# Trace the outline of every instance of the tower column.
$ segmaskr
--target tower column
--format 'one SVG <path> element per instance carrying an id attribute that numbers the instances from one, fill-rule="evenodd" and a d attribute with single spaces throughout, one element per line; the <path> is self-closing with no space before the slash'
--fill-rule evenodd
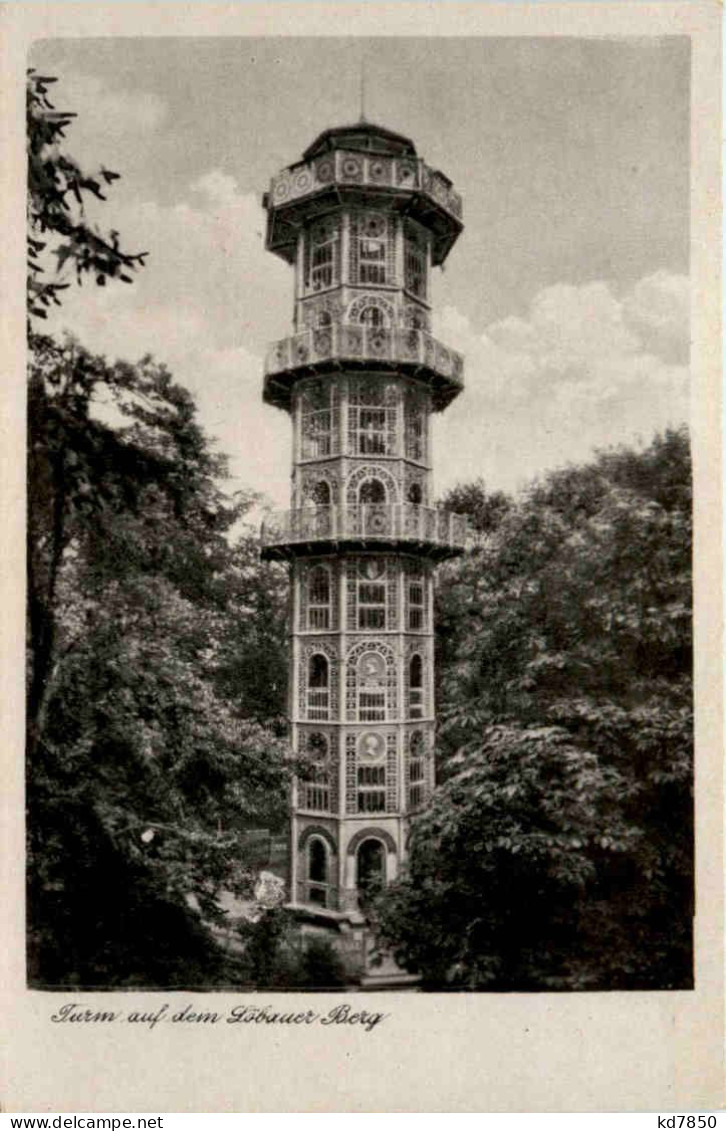
<path id="1" fill-rule="evenodd" d="M 267 211 L 267 248 L 295 267 L 294 335 L 272 345 L 266 367 L 264 398 L 291 414 L 293 430 L 293 486 L 290 512 L 272 516 L 263 528 L 263 557 L 290 560 L 292 593 L 290 719 L 292 748 L 304 765 L 291 794 L 291 900 L 314 915 L 357 918 L 380 886 L 395 878 L 405 861 L 409 823 L 431 798 L 433 734 L 433 628 L 432 577 L 437 562 L 465 550 L 466 522 L 431 507 L 430 415 L 445 408 L 464 386 L 462 357 L 430 337 L 427 295 L 429 269 L 442 264 L 461 230 L 461 200 L 446 177 L 421 162 L 411 140 L 376 125 L 360 124 L 324 132 L 305 152 L 302 160 L 274 177 L 263 202 Z"/>

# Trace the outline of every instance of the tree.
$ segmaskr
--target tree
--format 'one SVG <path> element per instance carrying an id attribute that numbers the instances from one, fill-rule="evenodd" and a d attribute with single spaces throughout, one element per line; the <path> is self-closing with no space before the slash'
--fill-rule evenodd
<path id="1" fill-rule="evenodd" d="M 64 268 L 73 267 L 77 283 L 89 274 L 102 286 L 109 277 L 132 283 L 131 271 L 144 263 L 146 253 L 128 253 L 121 249 L 119 233 L 114 230 L 105 235 L 87 220 L 85 205 L 87 197 L 105 201 L 104 190 L 121 176 L 103 167 L 92 173 L 84 172 L 75 160 L 60 148 L 68 127 L 75 116 L 71 111 L 57 111 L 48 96 L 48 88 L 58 80 L 54 77 L 38 75 L 33 68 L 27 74 L 26 102 L 28 217 L 28 312 L 31 317 L 46 318 L 48 306 L 60 304 L 60 294 L 69 284 L 61 281 L 49 282 L 42 278 L 50 254 L 56 256 L 56 269 L 60 278 Z"/>
<path id="2" fill-rule="evenodd" d="M 252 540 L 246 535 L 234 547 L 233 530 L 257 497 L 248 491 L 231 498 L 223 491 L 226 461 L 215 454 L 197 421 L 194 400 L 149 356 L 134 365 L 93 355 L 70 337 L 61 342 L 29 330 L 27 753 L 29 974 L 34 984 L 195 984 L 230 978 L 230 966 L 213 943 L 207 924 L 221 917 L 216 898 L 221 886 L 248 894 L 254 877 L 242 834 L 252 824 L 278 825 L 284 817 L 288 769 L 279 725 L 272 729 L 280 705 L 272 691 L 263 704 L 253 703 L 254 687 L 240 687 L 236 655 L 258 649 L 268 675 L 278 661 L 274 649 L 285 623 L 269 594 L 277 580 L 252 569 Z M 30 72 L 28 82 L 29 316 L 43 317 L 68 283 L 42 281 L 44 259 L 53 251 L 61 273 L 72 265 L 78 284 L 89 275 L 102 285 L 110 278 L 131 282 L 128 272 L 145 258 L 122 251 L 117 231 L 104 236 L 86 220 L 85 197 L 104 199 L 103 187 L 119 176 L 106 170 L 89 177 L 60 146 L 73 114 L 55 111 L 46 94 L 52 79 Z M 266 603 L 267 649 L 260 646 L 254 615 Z M 234 620 L 252 591 L 257 608 Z"/>
<path id="3" fill-rule="evenodd" d="M 462 568 L 458 561 L 442 564 L 437 573 L 437 584 L 434 595 L 436 632 L 435 645 L 435 702 L 440 703 L 445 695 L 444 678 L 456 669 L 462 633 L 466 631 L 465 622 L 468 616 L 475 616 L 479 607 L 475 593 L 478 585 L 474 572 Z M 502 491 L 488 492 L 483 479 L 479 478 L 469 484 L 459 484 L 444 495 L 439 504 L 445 509 L 466 516 L 470 528 L 480 546 L 498 527 L 513 507 L 513 500 Z M 445 769 L 445 757 L 441 757 L 442 769 Z M 444 741 L 443 750 L 449 749 Z"/>
<path id="4" fill-rule="evenodd" d="M 288 672 L 288 603 L 289 581 L 286 567 L 278 563 L 260 561 L 261 542 L 258 531 L 245 527 L 233 544 L 232 567 L 227 576 L 226 614 L 223 629 L 224 645 L 215 680 L 223 694 L 234 697 L 247 717 L 254 718 L 279 734 L 287 733 L 286 717 Z"/>
<path id="5" fill-rule="evenodd" d="M 688 437 L 683 429 L 660 436 L 643 452 L 621 449 L 601 454 L 591 465 L 555 472 L 533 487 L 468 559 L 453 567 L 447 583 L 456 593 L 448 609 L 456 650 L 442 677 L 441 789 L 430 812 L 419 819 L 412 835 L 410 875 L 382 903 L 382 931 L 435 985 L 450 977 L 458 984 L 510 988 L 580 987 L 666 988 L 690 985 L 692 892 L 691 503 Z M 446 920 L 456 923 L 456 944 L 446 945 Z M 410 929 L 418 921 L 421 937 L 416 942 Z"/>
<path id="6" fill-rule="evenodd" d="M 281 740 L 244 712 L 217 674 L 229 667 L 226 627 L 235 560 L 226 535 L 252 500 L 245 495 L 230 503 L 217 483 L 225 463 L 210 452 L 190 397 L 162 367 L 145 358 L 138 366 L 110 365 L 70 341 L 61 347 L 49 340 L 37 341 L 31 368 L 30 454 L 28 771 L 30 940 L 35 978 L 45 981 L 75 977 L 90 985 L 130 979 L 143 983 L 178 977 L 190 954 L 206 954 L 205 965 L 214 969 L 211 946 L 189 900 L 207 921 L 218 915 L 215 896 L 222 885 L 246 891 L 253 877 L 244 864 L 242 831 L 256 822 L 280 823 L 285 801 L 285 747 Z M 113 427 L 93 415 L 99 402 L 113 409 L 125 425 Z M 153 940 L 166 922 L 165 941 Z"/>
<path id="7" fill-rule="evenodd" d="M 495 530 L 511 508 L 512 500 L 502 491 L 488 492 L 484 480 L 479 478 L 468 484 L 460 484 L 449 490 L 439 503 L 442 508 L 467 517 L 471 528 L 479 535 L 488 534 Z"/>

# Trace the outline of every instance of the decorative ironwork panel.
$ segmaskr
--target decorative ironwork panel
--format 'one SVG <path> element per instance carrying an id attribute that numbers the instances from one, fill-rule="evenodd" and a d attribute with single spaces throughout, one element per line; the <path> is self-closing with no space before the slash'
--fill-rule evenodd
<path id="1" fill-rule="evenodd" d="M 305 236 L 305 248 L 303 281 L 306 292 L 316 292 L 339 285 L 340 281 L 340 235 L 341 231 L 340 218 L 335 215 L 331 215 L 312 223 Z M 312 188 L 312 176 L 308 178 Z"/>
<path id="2" fill-rule="evenodd" d="M 337 732 L 329 729 L 318 729 L 313 727 L 298 730 L 299 742 L 298 755 L 307 765 L 307 773 L 298 777 L 299 801 L 299 808 L 307 811 L 331 814 L 337 812 L 339 789 L 339 775 L 337 749 Z"/>
<path id="3" fill-rule="evenodd" d="M 349 378 L 348 391 L 348 454 L 367 456 L 398 454 L 397 418 L 401 389 L 400 382 L 367 377 Z M 390 336 L 391 331 L 380 331 L 381 334 Z M 368 340 L 372 331 L 367 330 Z"/>
<path id="4" fill-rule="evenodd" d="M 398 806 L 398 780 L 397 737 L 395 733 L 387 735 L 386 742 L 387 765 L 386 784 L 386 812 L 396 812 Z"/>
<path id="5" fill-rule="evenodd" d="M 364 179 L 364 161 L 362 157 L 356 154 L 341 152 L 338 159 L 338 179 L 343 182 L 356 183 L 362 183 Z"/>
<path id="6" fill-rule="evenodd" d="M 397 185 L 406 188 L 414 189 L 420 187 L 420 164 L 418 161 L 409 159 L 398 159 L 395 163 L 395 173 Z"/>
<path id="7" fill-rule="evenodd" d="M 408 719 L 422 719 L 431 713 L 431 701 L 430 690 L 432 685 L 431 674 L 431 659 L 427 645 L 427 639 L 407 641 L 405 649 L 404 710 L 404 717 Z"/>
<path id="8" fill-rule="evenodd" d="M 341 325 L 339 332 L 339 351 L 342 356 L 354 359 L 363 355 L 364 343 L 364 328 L 359 325 Z"/>
<path id="9" fill-rule="evenodd" d="M 386 752 L 386 739 L 381 732 L 368 730 L 359 735 L 356 743 L 357 759 L 356 782 L 356 811 L 360 813 L 384 813 L 387 809 L 387 778 L 388 772 Z"/>
<path id="10" fill-rule="evenodd" d="M 448 376 L 452 375 L 453 369 L 453 356 L 451 351 L 446 347 L 437 341 L 435 344 L 435 367 L 437 371 Z"/>
<path id="11" fill-rule="evenodd" d="M 435 733 L 431 728 L 426 735 L 426 751 L 425 760 L 426 764 L 425 777 L 425 791 L 427 800 L 431 797 L 435 788 Z"/>
<path id="12" fill-rule="evenodd" d="M 338 631 L 338 582 L 339 568 L 337 562 L 319 561 L 312 560 L 297 563 L 297 575 L 299 587 L 299 619 L 297 627 L 300 632 Z"/>
<path id="13" fill-rule="evenodd" d="M 406 191 L 421 190 L 459 221 L 462 216 L 462 198 L 443 174 L 415 158 L 391 158 L 384 155 L 373 154 L 366 156 L 353 151 L 339 150 L 322 155 L 311 163 L 301 162 L 285 169 L 272 180 L 270 193 L 273 206 L 280 207 L 337 183 L 347 185 L 395 186 Z"/>
<path id="14" fill-rule="evenodd" d="M 404 223 L 404 287 L 412 294 L 422 299 L 426 299 L 427 289 L 428 249 L 429 236 L 423 227 L 408 219 Z"/>
<path id="15" fill-rule="evenodd" d="M 348 558 L 346 566 L 346 604 L 347 610 L 346 629 L 355 632 L 379 629 L 395 630 L 398 625 L 398 584 L 399 568 L 396 559 L 385 557 Z"/>
<path id="16" fill-rule="evenodd" d="M 426 631 L 428 627 L 428 616 L 429 572 L 421 562 L 409 559 L 404 563 L 405 605 L 405 621 L 404 626 L 406 631 Z"/>
<path id="17" fill-rule="evenodd" d="M 339 395 L 337 383 L 329 380 L 310 379 L 301 385 L 296 407 L 300 414 L 301 428 L 301 460 L 325 458 L 339 453 Z"/>
<path id="18" fill-rule="evenodd" d="M 360 314 L 367 321 L 353 324 L 332 320 L 324 325 L 317 324 L 325 313 L 310 316 L 313 325 L 294 335 L 272 344 L 266 355 L 265 370 L 266 374 L 274 374 L 293 368 L 306 367 L 334 359 L 340 361 L 366 359 L 423 365 L 445 376 L 458 386 L 463 385 L 463 359 L 461 355 L 438 344 L 428 333 L 416 328 L 393 328 L 371 324 L 372 313 L 380 308 L 368 302 Z"/>
<path id="19" fill-rule="evenodd" d="M 339 502 L 339 492 L 340 486 L 339 477 L 335 469 L 324 465 L 319 467 L 307 467 L 299 470 L 300 498 L 301 505 L 306 505 L 318 508 L 323 507 L 337 506 Z"/>
<path id="20" fill-rule="evenodd" d="M 357 757 L 356 753 L 357 739 L 356 734 L 346 734 L 346 783 L 345 806 L 346 814 L 356 813 L 357 797 Z"/>
<path id="21" fill-rule="evenodd" d="M 381 641 L 367 640 L 354 645 L 348 652 L 346 660 L 346 717 L 351 721 L 372 722 L 395 718 L 397 709 L 397 674 L 395 656 L 392 647 Z"/>
<path id="22" fill-rule="evenodd" d="M 386 158 L 376 157 L 367 157 L 367 182 L 371 184 L 390 185 L 393 181 L 394 170 L 392 161 Z"/>
<path id="23" fill-rule="evenodd" d="M 279 546 L 318 540 L 364 537 L 372 542 L 381 542 L 383 548 L 393 538 L 463 549 L 467 545 L 469 534 L 466 518 L 445 512 L 440 515 L 432 508 L 406 503 L 365 504 L 361 505 L 348 501 L 345 507 L 302 507 L 290 511 L 273 513 L 264 520 L 262 530 L 262 543 L 264 547 Z M 395 479 L 391 477 L 388 485 L 395 484 Z"/>
<path id="24" fill-rule="evenodd" d="M 420 728 L 406 728 L 404 736 L 405 804 L 408 811 L 415 811 L 425 805 L 431 795 L 433 784 L 432 772 L 433 762 L 433 731 L 431 727 L 424 726 Z"/>
<path id="25" fill-rule="evenodd" d="M 320 721 L 337 718 L 338 714 L 339 662 L 337 644 L 320 637 L 313 642 L 304 643 L 300 650 L 298 677 L 298 701 L 300 718 L 312 721 Z M 328 663 L 327 686 L 311 687 L 310 672 L 310 661 L 316 655 L 324 656 Z"/>
<path id="26" fill-rule="evenodd" d="M 427 446 L 427 419 L 430 412 L 430 396 L 412 386 L 408 386 L 404 399 L 404 414 L 405 454 L 406 458 L 422 463 L 426 462 L 428 457 Z"/>
<path id="27" fill-rule="evenodd" d="M 333 336 L 331 327 L 313 329 L 312 333 L 313 351 L 316 360 L 324 360 L 333 356 Z"/>
<path id="28" fill-rule="evenodd" d="M 309 329 L 323 328 L 328 325 L 341 323 L 342 315 L 342 304 L 338 296 L 328 295 L 321 295 L 313 298 L 304 299 L 302 303 L 302 315 L 303 325 Z"/>
<path id="29" fill-rule="evenodd" d="M 317 183 L 322 186 L 326 186 L 335 180 L 336 173 L 335 164 L 335 158 L 334 154 L 322 156 L 315 164 L 314 171 Z"/>
<path id="30" fill-rule="evenodd" d="M 406 301 L 401 309 L 401 323 L 403 327 L 415 331 L 428 331 L 430 328 L 430 316 L 428 311 L 423 307 L 414 302 Z M 418 335 L 411 340 L 417 350 L 415 356 L 419 357 L 419 340 Z"/>
<path id="31" fill-rule="evenodd" d="M 349 508 L 355 508 L 362 501 L 359 497 L 359 488 L 368 480 L 376 480 L 383 484 L 385 491 L 385 497 L 378 502 L 385 503 L 398 503 L 398 488 L 395 478 L 385 466 L 366 464 L 355 468 L 348 477 L 346 484 L 346 500 Z"/>
<path id="32" fill-rule="evenodd" d="M 350 238 L 348 276 L 349 283 L 374 286 L 392 284 L 395 277 L 395 229 L 393 217 L 377 212 L 352 212 L 350 220 Z"/>
<path id="33" fill-rule="evenodd" d="M 350 303 L 346 311 L 346 319 L 348 323 L 357 324 L 364 321 L 365 311 L 374 310 L 380 311 L 382 319 L 382 325 L 389 327 L 393 325 L 395 316 L 393 304 L 387 299 L 376 293 L 367 293 L 359 296 Z"/>
<path id="34" fill-rule="evenodd" d="M 400 567 L 397 561 L 395 560 L 389 560 L 387 570 L 387 628 L 395 631 L 398 627 L 398 581 L 400 573 Z"/>
<path id="35" fill-rule="evenodd" d="M 404 468 L 403 484 L 404 488 L 403 493 L 406 504 L 412 507 L 426 506 L 428 502 L 429 476 L 426 470 L 406 464 Z"/>

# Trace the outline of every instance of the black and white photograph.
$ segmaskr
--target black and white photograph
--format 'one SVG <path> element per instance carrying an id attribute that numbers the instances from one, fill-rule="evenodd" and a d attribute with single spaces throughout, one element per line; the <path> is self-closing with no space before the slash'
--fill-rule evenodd
<path id="1" fill-rule="evenodd" d="M 179 994 L 213 1012 L 224 993 L 271 1025 L 296 1011 L 345 1001 L 343 1020 L 434 997 L 440 1010 L 531 995 L 552 1002 L 655 994 L 664 1004 L 700 989 L 695 958 L 692 133 L 693 49 L 689 34 L 536 34 L 415 34 L 348 34 L 342 19 L 325 34 L 38 35 L 26 58 L 27 246 L 27 533 L 25 987 L 69 1010 L 101 990 L 111 1011 L 138 993 Z"/>
<path id="2" fill-rule="evenodd" d="M 361 41 L 50 41 L 33 48 L 28 80 L 29 212 L 29 977 L 31 984 L 123 987 L 248 984 L 267 989 L 390 986 L 422 990 L 683 989 L 692 986 L 692 792 L 691 481 L 688 426 L 689 40 L 685 39 Z"/>

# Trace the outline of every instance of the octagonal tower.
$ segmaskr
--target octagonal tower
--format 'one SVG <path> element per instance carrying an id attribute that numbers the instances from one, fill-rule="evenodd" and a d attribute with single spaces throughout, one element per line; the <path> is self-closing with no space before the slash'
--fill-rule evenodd
<path id="1" fill-rule="evenodd" d="M 408 822 L 429 800 L 434 783 L 433 574 L 436 563 L 465 549 L 466 519 L 432 507 L 431 413 L 444 409 L 463 388 L 463 360 L 430 334 L 429 279 L 431 268 L 442 264 L 462 228 L 460 198 L 445 175 L 426 166 L 409 138 L 363 122 L 322 132 L 297 163 L 274 177 L 263 202 L 267 212 L 267 248 L 287 261 L 295 270 L 294 334 L 272 345 L 265 366 L 264 400 L 290 413 L 294 436 L 291 510 L 272 516 L 263 527 L 263 557 L 289 560 L 292 596 L 290 721 L 293 748 L 308 767 L 295 783 L 292 800 L 291 903 L 335 917 L 357 915 L 371 886 L 394 879 L 405 857 Z"/>

